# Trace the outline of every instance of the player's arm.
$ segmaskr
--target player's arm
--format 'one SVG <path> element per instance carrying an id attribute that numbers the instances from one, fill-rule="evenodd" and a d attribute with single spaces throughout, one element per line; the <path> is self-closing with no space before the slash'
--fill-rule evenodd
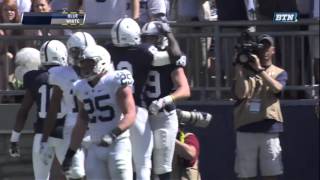
<path id="1" fill-rule="evenodd" d="M 42 142 L 46 142 L 56 123 L 57 115 L 60 109 L 62 97 L 63 97 L 63 92 L 58 86 L 54 85 L 52 87 L 52 95 L 50 100 L 49 107 L 47 115 L 47 119 L 45 120 L 44 125 L 43 133 Z"/>
<path id="2" fill-rule="evenodd" d="M 20 138 L 20 134 L 22 130 L 23 129 L 28 116 L 30 110 L 34 102 L 34 99 L 30 90 L 26 89 L 25 94 L 21 105 L 18 111 L 16 118 L 15 124 L 11 134 L 10 142 L 11 142 L 9 150 L 9 153 L 11 157 L 18 157 L 20 156 L 20 152 L 18 144 Z"/>
<path id="3" fill-rule="evenodd" d="M 79 111 L 76 123 L 74 128 L 73 129 L 71 138 L 70 147 L 69 148 L 75 151 L 80 147 L 82 140 L 86 132 L 88 125 L 88 120 L 89 118 L 87 113 L 84 109 L 84 106 L 82 102 L 78 101 L 78 103 Z"/>
<path id="4" fill-rule="evenodd" d="M 169 32 L 168 32 L 166 36 L 167 36 L 168 40 L 168 50 L 170 57 L 174 59 L 179 59 L 181 55 L 182 57 L 182 52 L 180 48 L 179 44 L 174 35 L 171 31 Z"/>
<path id="5" fill-rule="evenodd" d="M 166 106 L 174 103 L 175 101 L 185 99 L 189 97 L 190 97 L 190 88 L 186 76 L 182 67 L 178 67 L 178 68 L 171 72 L 171 79 L 174 85 L 175 88 L 176 86 L 176 90 L 172 93 L 168 95 L 157 100 L 154 100 L 150 105 L 148 109 L 151 114 L 158 114 L 158 113 L 160 109 L 165 107 Z"/>
<path id="6" fill-rule="evenodd" d="M 184 69 L 181 67 L 180 67 L 176 69 L 171 73 L 171 78 L 176 88 L 176 89 L 171 95 L 173 100 L 180 100 L 185 99 L 189 97 L 190 97 L 190 88 L 188 82 L 188 81 L 184 72 Z"/>
<path id="7" fill-rule="evenodd" d="M 136 108 L 133 96 L 132 88 L 128 86 L 123 86 L 125 87 L 120 87 L 117 92 L 117 101 L 121 110 L 123 117 L 117 126 L 110 132 L 103 137 L 100 144 L 102 146 L 108 146 L 112 144 L 116 138 L 129 128 L 131 127 L 135 120 L 136 114 Z"/>
<path id="8" fill-rule="evenodd" d="M 72 132 L 70 144 L 65 156 L 64 160 L 62 164 L 63 171 L 68 174 L 68 172 L 72 164 L 72 161 L 73 157 L 77 150 L 79 148 L 86 131 L 88 126 L 88 115 L 84 108 L 83 102 L 77 101 L 79 109 L 77 120 Z"/>
<path id="9" fill-rule="evenodd" d="M 17 114 L 15 123 L 14 128 L 13 130 L 19 133 L 21 132 L 24 127 L 26 121 L 30 110 L 34 102 L 34 99 L 30 90 L 27 89 L 25 92 L 25 94 L 22 102 Z"/>
<path id="10" fill-rule="evenodd" d="M 136 115 L 136 109 L 135 102 L 133 96 L 132 88 L 128 86 L 126 86 L 120 88 L 117 93 L 117 100 L 122 113 L 123 113 L 123 118 L 118 125 L 118 128 L 123 132 L 129 128 L 134 122 Z"/>

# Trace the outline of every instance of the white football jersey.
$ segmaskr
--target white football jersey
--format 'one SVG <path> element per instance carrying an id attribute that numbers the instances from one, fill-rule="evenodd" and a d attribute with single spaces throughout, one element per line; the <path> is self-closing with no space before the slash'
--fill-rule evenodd
<path id="1" fill-rule="evenodd" d="M 72 91 L 74 83 L 78 80 L 79 80 L 79 77 L 75 71 L 72 66 L 58 66 L 60 67 L 56 67 L 50 68 L 49 73 L 49 84 L 58 86 L 63 92 L 62 105 L 61 109 L 68 113 L 67 114 L 65 125 L 66 126 L 74 126 L 76 122 L 78 111 L 76 99 L 73 91 Z"/>
<path id="2" fill-rule="evenodd" d="M 75 94 L 79 101 L 81 101 L 84 105 L 84 110 L 88 113 L 89 119 L 89 133 L 93 142 L 98 142 L 101 140 L 102 136 L 108 133 L 117 126 L 122 118 L 122 113 L 120 108 L 117 102 L 117 92 L 119 88 L 128 85 L 132 87 L 133 83 L 133 79 L 131 73 L 127 70 L 119 70 L 117 71 L 109 72 L 103 76 L 97 84 L 93 87 L 89 85 L 87 80 L 85 79 L 79 81 L 75 83 L 74 90 Z M 129 130 L 120 135 L 120 137 L 124 137 L 129 136 Z"/>

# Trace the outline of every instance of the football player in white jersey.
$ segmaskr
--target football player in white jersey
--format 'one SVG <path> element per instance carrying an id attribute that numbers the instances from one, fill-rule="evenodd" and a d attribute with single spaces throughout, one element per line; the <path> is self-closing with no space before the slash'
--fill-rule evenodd
<path id="1" fill-rule="evenodd" d="M 141 44 L 140 41 L 141 30 L 137 22 L 130 18 L 120 18 L 113 26 L 111 30 L 112 44 L 108 44 L 106 47 L 110 54 L 113 62 L 116 69 L 126 69 L 130 71 L 135 81 L 133 94 L 135 101 L 137 112 L 135 124 L 130 129 L 130 138 L 132 146 L 134 168 L 136 175 L 136 180 L 149 180 L 151 176 L 151 170 L 152 164 L 151 160 L 153 144 L 153 137 L 149 121 L 148 120 L 148 113 L 147 109 L 143 107 L 142 98 L 143 88 L 146 82 L 154 57 L 152 52 L 157 48 L 149 44 Z"/>
<path id="2" fill-rule="evenodd" d="M 186 76 L 183 67 L 186 63 L 186 58 L 182 54 L 178 44 L 174 37 L 168 24 L 158 21 L 151 21 L 143 26 L 142 31 L 142 38 L 143 42 L 153 43 L 158 49 L 149 74 L 145 89 L 145 100 L 150 113 L 149 119 L 153 133 L 154 138 L 153 159 L 153 170 L 156 175 L 158 175 L 160 180 L 170 180 L 170 174 L 172 170 L 172 162 L 174 151 L 176 135 L 178 131 L 178 122 L 175 103 L 178 100 L 184 99 L 190 97 L 190 90 Z M 167 37 L 168 44 L 164 41 Z"/>
<path id="3" fill-rule="evenodd" d="M 74 89 L 75 94 L 78 100 L 79 108 L 79 114 L 77 122 L 72 135 L 72 141 L 66 155 L 63 165 L 64 170 L 67 174 L 75 152 L 80 145 L 81 141 L 87 129 L 91 137 L 92 144 L 87 148 L 86 166 L 87 179 L 132 180 L 132 175 L 131 144 L 129 138 L 129 128 L 134 122 L 136 114 L 136 109 L 132 91 L 133 79 L 131 73 L 127 70 L 120 70 L 114 71 L 110 70 L 111 62 L 103 59 L 95 46 L 89 46 L 84 51 L 83 58 L 80 62 L 80 72 L 83 79 L 76 82 Z"/>
<path id="4" fill-rule="evenodd" d="M 50 99 L 49 92 L 50 94 L 51 87 L 48 83 L 48 70 L 56 66 L 67 66 L 67 49 L 63 43 L 57 40 L 46 41 L 40 48 L 40 52 L 34 49 L 24 49 L 18 52 L 15 61 L 28 62 L 28 66 L 20 66 L 25 68 L 15 71 L 18 72 L 23 73 L 19 76 L 23 77 L 26 90 L 23 101 L 17 114 L 15 126 L 10 139 L 11 143 L 9 152 L 12 157 L 20 156 L 18 145 L 17 144 L 19 140 L 20 133 L 24 126 L 29 112 L 33 104 L 36 103 L 37 107 L 37 119 L 34 124 L 34 128 L 35 134 L 33 142 L 32 157 L 34 174 L 35 180 L 44 180 L 49 179 L 50 169 L 53 161 L 53 157 L 56 156 L 61 163 L 63 161 L 65 149 L 63 147 L 64 142 L 62 138 L 62 129 L 65 118 L 66 112 L 61 110 L 58 114 L 57 122 L 48 140 L 48 146 L 50 150 L 47 154 L 51 157 L 46 163 L 42 162 L 39 155 L 41 139 L 43 131 L 43 125 L 47 115 L 47 109 Z M 38 57 L 41 62 L 41 68 L 38 70 L 25 71 L 31 70 L 27 67 L 33 67 L 33 64 L 38 65 L 36 62 Z M 31 61 L 26 61 L 32 57 Z M 25 73 L 25 76 L 21 75 Z"/>
<path id="5" fill-rule="evenodd" d="M 44 162 L 50 157 L 47 155 L 48 149 L 46 145 L 47 140 L 49 134 L 51 133 L 57 118 L 57 113 L 62 107 L 67 113 L 63 131 L 63 137 L 66 142 L 65 150 L 64 153 L 66 153 L 69 143 L 70 143 L 72 130 L 76 122 L 77 115 L 78 113 L 78 109 L 76 101 L 75 96 L 72 90 L 73 84 L 75 81 L 79 79 L 79 72 L 78 61 L 82 54 L 84 49 L 88 46 L 96 44 L 94 39 L 90 34 L 83 32 L 77 32 L 72 34 L 68 40 L 67 45 L 69 58 L 68 58 L 70 66 L 58 67 L 53 68 L 49 70 L 49 84 L 52 85 L 52 95 L 49 107 L 47 119 L 45 122 L 44 131 L 42 141 L 42 149 L 40 153 Z M 70 178 L 77 179 L 81 178 L 85 176 L 84 165 L 84 153 L 80 148 L 75 157 L 75 160 L 73 164 L 71 173 L 68 174 Z M 60 104 L 64 104 L 61 108 Z"/>

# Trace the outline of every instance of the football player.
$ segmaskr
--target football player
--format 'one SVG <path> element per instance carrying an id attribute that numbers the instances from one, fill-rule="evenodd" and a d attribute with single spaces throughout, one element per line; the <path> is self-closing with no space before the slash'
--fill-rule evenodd
<path id="1" fill-rule="evenodd" d="M 66 112 L 62 109 L 58 111 L 57 121 L 54 125 L 54 128 L 49 137 L 47 146 L 50 147 L 48 153 L 51 158 L 45 163 L 40 160 L 39 152 L 40 150 L 40 144 L 43 131 L 43 125 L 47 115 L 47 110 L 50 99 L 50 94 L 52 87 L 48 82 L 48 70 L 56 66 L 63 66 L 67 65 L 67 50 L 64 44 L 57 40 L 51 40 L 46 42 L 41 46 L 40 53 L 33 50 L 31 51 L 22 51 L 23 54 L 18 53 L 17 55 L 18 61 L 25 61 L 26 58 L 35 58 L 27 65 L 32 67 L 32 61 L 36 62 L 38 57 L 41 61 L 41 70 L 33 70 L 28 72 L 23 76 L 21 72 L 26 72 L 26 70 L 21 69 L 15 72 L 24 77 L 24 87 L 26 88 L 24 98 L 17 114 L 15 125 L 11 135 L 11 139 L 10 140 L 11 144 L 9 152 L 12 157 L 20 156 L 18 144 L 20 133 L 24 126 L 30 110 L 33 104 L 36 103 L 37 109 L 37 119 L 34 124 L 34 130 L 35 134 L 33 142 L 32 156 L 34 175 L 36 180 L 42 180 L 49 179 L 50 170 L 54 156 L 56 155 L 58 159 L 62 162 L 64 154 L 60 152 L 66 151 L 61 146 L 64 142 L 62 139 L 62 129 Z"/>
<path id="2" fill-rule="evenodd" d="M 153 145 L 153 138 L 152 133 L 148 119 L 148 113 L 147 109 L 142 107 L 142 99 L 141 99 L 143 88 L 153 60 L 153 51 L 157 51 L 156 47 L 145 44 L 141 44 L 140 40 L 141 30 L 137 22 L 130 18 L 122 18 L 117 21 L 112 28 L 111 31 L 112 44 L 107 45 L 107 49 L 110 53 L 113 62 L 116 69 L 126 69 L 130 71 L 135 81 L 134 88 L 134 97 L 137 108 L 136 107 L 137 113 L 135 124 L 130 129 L 130 139 L 132 144 L 133 162 L 137 180 L 149 180 L 151 176 L 151 157 Z"/>
<path id="3" fill-rule="evenodd" d="M 85 163 L 87 179 L 132 180 L 131 144 L 129 138 L 129 133 L 128 129 L 134 122 L 136 114 L 135 105 L 131 87 L 133 83 L 133 79 L 130 72 L 126 70 L 112 71 L 110 59 L 103 58 L 101 54 L 96 46 L 88 46 L 83 53 L 83 59 L 79 62 L 80 68 L 80 74 L 83 79 L 76 82 L 73 90 L 78 100 L 79 110 L 79 114 L 77 122 L 72 135 L 72 140 L 63 163 L 64 171 L 68 174 L 70 165 L 72 161 L 73 156 L 78 148 L 87 129 L 90 136 L 92 144 L 87 148 L 87 155 Z"/>
<path id="4" fill-rule="evenodd" d="M 52 96 L 49 107 L 47 119 L 44 127 L 44 131 L 42 141 L 42 149 L 40 153 L 44 162 L 50 157 L 46 156 L 48 149 L 46 145 L 48 141 L 48 137 L 50 133 L 51 133 L 57 118 L 61 102 L 64 104 L 64 108 L 67 113 L 63 131 L 63 137 L 66 142 L 65 151 L 66 152 L 70 142 L 72 130 L 76 122 L 77 115 L 78 113 L 78 109 L 74 93 L 72 89 L 74 82 L 79 79 L 79 60 L 82 56 L 83 50 L 88 46 L 92 45 L 96 45 L 94 38 L 89 34 L 85 32 L 76 32 L 70 36 L 67 42 L 68 53 L 69 57 L 69 66 L 60 67 L 56 67 L 49 70 L 49 84 L 52 85 Z M 85 176 L 84 165 L 84 153 L 80 148 L 75 156 L 75 160 L 70 173 L 68 174 L 69 178 L 77 179 L 81 178 Z"/>
<path id="5" fill-rule="evenodd" d="M 182 54 L 178 44 L 168 24 L 158 21 L 151 21 L 143 26 L 142 31 L 142 41 L 152 43 L 157 47 L 158 51 L 155 56 L 145 89 L 145 100 L 149 110 L 150 114 L 149 118 L 153 132 L 154 139 L 153 158 L 153 170 L 156 175 L 158 175 L 160 180 L 169 180 L 172 169 L 172 162 L 175 144 L 175 140 L 178 129 L 178 122 L 175 103 L 178 100 L 184 99 L 190 97 L 190 90 L 186 76 L 183 68 L 186 64 L 186 58 Z"/>

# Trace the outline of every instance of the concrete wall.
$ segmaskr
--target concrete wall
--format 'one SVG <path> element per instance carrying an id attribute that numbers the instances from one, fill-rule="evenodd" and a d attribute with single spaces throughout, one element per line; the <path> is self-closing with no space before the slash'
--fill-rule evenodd
<path id="1" fill-rule="evenodd" d="M 319 180 L 319 119 L 316 118 L 313 104 L 306 104 L 294 105 L 297 103 L 291 103 L 282 105 L 285 122 L 284 124 L 285 130 L 281 137 L 281 141 L 283 149 L 283 158 L 285 173 L 281 179 L 284 180 Z M 218 105 L 190 105 L 180 106 L 180 108 L 188 110 L 194 109 L 211 112 L 213 115 L 214 119 L 208 128 L 204 129 L 193 129 L 199 137 L 201 145 L 201 149 L 200 166 L 203 180 L 236 180 L 233 170 L 235 141 L 232 121 L 232 104 Z M 1 120 L 0 133 L 0 179 L 32 179 L 31 149 L 32 145 L 32 135 L 28 134 L 22 135 L 21 143 L 22 153 L 22 158 L 15 160 L 8 157 L 8 144 L 10 135 L 2 132 L 10 132 L 18 105 L 0 105 L 0 114 Z M 28 120 L 27 130 L 31 128 L 34 112 Z"/>

